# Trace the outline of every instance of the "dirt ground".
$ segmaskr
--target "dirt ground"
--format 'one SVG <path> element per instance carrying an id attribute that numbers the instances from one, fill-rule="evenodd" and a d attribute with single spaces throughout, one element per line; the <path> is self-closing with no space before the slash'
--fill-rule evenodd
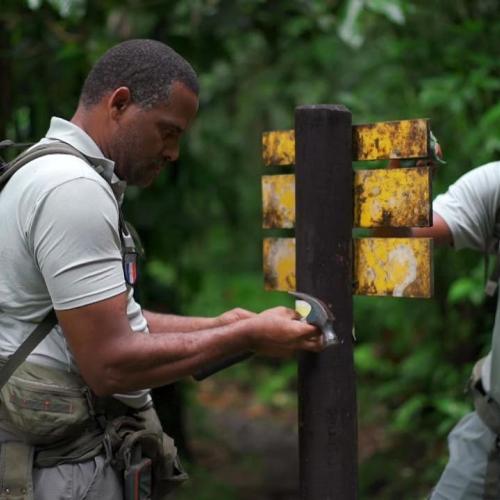
<path id="1" fill-rule="evenodd" d="M 298 500 L 298 449 L 297 410 L 294 401 L 278 408 L 274 405 L 262 403 L 252 392 L 226 380 L 219 380 L 215 378 L 196 386 L 195 393 L 198 409 L 190 412 L 188 416 L 188 434 L 190 438 L 190 445 L 197 467 L 204 469 L 211 480 L 228 487 L 228 493 L 220 498 L 235 500 Z M 384 445 L 384 435 L 375 429 L 360 429 L 359 440 L 359 457 L 362 461 Z M 189 487 L 197 489 L 194 484 Z"/>

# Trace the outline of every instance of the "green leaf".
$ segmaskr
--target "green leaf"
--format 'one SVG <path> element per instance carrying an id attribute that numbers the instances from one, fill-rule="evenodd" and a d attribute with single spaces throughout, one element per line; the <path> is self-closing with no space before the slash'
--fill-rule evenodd
<path id="1" fill-rule="evenodd" d="M 424 407 L 427 405 L 429 400 L 427 395 L 421 394 L 416 394 L 407 400 L 404 404 L 399 407 L 395 413 L 395 418 L 393 424 L 394 428 L 400 429 L 413 428 L 417 424 L 419 415 Z"/>
<path id="2" fill-rule="evenodd" d="M 471 407 L 470 402 L 465 400 L 459 401 L 449 398 L 444 397 L 440 397 L 433 400 L 434 406 L 438 409 L 440 413 L 457 421 L 461 418 L 467 413 L 471 411 Z"/>
<path id="3" fill-rule="evenodd" d="M 388 377 L 392 375 L 395 370 L 391 363 L 376 353 L 377 347 L 377 343 L 364 343 L 358 346 L 357 346 L 354 352 L 356 370 L 363 374 L 369 375 L 369 374 Z"/>
<path id="4" fill-rule="evenodd" d="M 465 301 L 469 301 L 477 306 L 482 303 L 485 297 L 484 290 L 484 275 L 483 271 L 484 267 L 484 263 L 482 263 L 474 269 L 474 272 L 468 275 L 457 279 L 453 281 L 448 292 L 448 300 L 450 304 L 454 304 Z"/>

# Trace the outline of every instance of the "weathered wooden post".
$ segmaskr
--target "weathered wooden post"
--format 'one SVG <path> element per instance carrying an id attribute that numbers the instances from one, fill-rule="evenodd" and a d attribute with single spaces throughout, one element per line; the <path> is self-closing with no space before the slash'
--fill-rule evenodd
<path id="1" fill-rule="evenodd" d="M 355 381 L 352 344 L 352 294 L 403 297 L 430 297 L 432 293 L 432 240 L 425 238 L 361 238 L 352 240 L 352 228 L 401 227 L 428 226 L 432 224 L 430 168 L 424 167 L 389 169 L 352 170 L 352 160 L 385 160 L 393 158 L 429 158 L 429 121 L 424 119 L 395 121 L 351 126 L 351 113 L 341 105 L 299 106 L 296 111 L 295 130 L 268 132 L 263 135 L 263 158 L 267 165 L 296 166 L 295 174 L 267 175 L 262 177 L 263 199 L 263 229 L 295 228 L 295 238 L 265 238 L 263 243 L 265 288 L 269 290 L 296 290 L 314 295 L 327 303 L 335 317 L 334 328 L 343 342 L 318 354 L 302 353 L 299 364 L 299 410 L 300 492 L 302 500 L 351 500 L 357 498 L 357 427 Z"/>
<path id="2" fill-rule="evenodd" d="M 300 498 L 305 500 L 330 499 L 354 500 L 357 496 L 357 437 L 356 392 L 352 339 L 353 317 L 352 278 L 353 175 L 351 153 L 351 114 L 344 106 L 323 105 L 298 107 L 295 112 L 296 178 L 296 268 L 297 290 L 319 297 L 331 308 L 335 318 L 334 328 L 341 341 L 340 345 L 319 354 L 302 353 L 299 364 L 299 404 Z"/>

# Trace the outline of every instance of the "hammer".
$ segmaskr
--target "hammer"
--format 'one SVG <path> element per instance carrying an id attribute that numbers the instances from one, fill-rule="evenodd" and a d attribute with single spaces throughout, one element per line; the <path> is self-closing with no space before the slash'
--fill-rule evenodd
<path id="1" fill-rule="evenodd" d="M 323 336 L 323 341 L 325 348 L 334 345 L 341 343 L 333 328 L 333 323 L 334 317 L 329 308 L 319 299 L 308 294 L 290 291 L 289 293 L 296 298 L 296 309 L 301 317 L 301 321 L 304 321 L 321 329 Z M 196 372 L 193 376 L 195 380 L 200 381 L 224 369 L 249 358 L 253 355 L 253 352 L 244 352 L 211 364 Z"/>

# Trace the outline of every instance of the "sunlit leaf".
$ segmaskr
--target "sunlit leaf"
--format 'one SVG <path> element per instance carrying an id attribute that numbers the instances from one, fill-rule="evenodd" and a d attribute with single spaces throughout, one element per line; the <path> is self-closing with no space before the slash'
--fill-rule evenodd
<path id="1" fill-rule="evenodd" d="M 401 25 L 405 23 L 405 16 L 401 4 L 400 0 L 371 0 L 366 3 L 367 8 L 375 12 L 381 13 L 385 16 L 391 21 L 397 24 Z"/>

